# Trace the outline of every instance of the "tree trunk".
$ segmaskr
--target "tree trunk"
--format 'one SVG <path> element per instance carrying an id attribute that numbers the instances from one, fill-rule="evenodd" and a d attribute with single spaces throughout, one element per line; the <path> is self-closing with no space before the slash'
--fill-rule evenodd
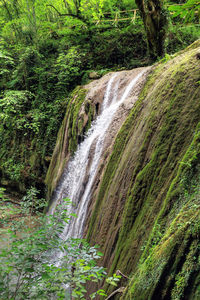
<path id="1" fill-rule="evenodd" d="M 136 0 L 136 3 L 140 11 L 143 21 L 147 37 L 148 48 L 150 57 L 154 60 L 158 57 L 162 57 L 164 54 L 164 46 L 165 36 L 167 24 L 167 19 L 164 8 L 163 7 L 163 1 L 161 0 Z"/>

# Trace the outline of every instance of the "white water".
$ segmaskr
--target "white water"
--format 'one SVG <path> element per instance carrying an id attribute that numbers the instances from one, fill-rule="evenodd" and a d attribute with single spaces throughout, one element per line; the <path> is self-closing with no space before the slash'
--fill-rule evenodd
<path id="1" fill-rule="evenodd" d="M 90 198 L 91 189 L 94 182 L 99 163 L 103 153 L 104 142 L 108 128 L 110 127 L 115 114 L 120 106 L 126 99 L 137 82 L 144 72 L 144 70 L 133 79 L 125 89 L 122 97 L 118 100 L 118 93 L 119 79 L 117 79 L 118 73 L 114 74 L 108 82 L 102 106 L 101 113 L 93 123 L 84 140 L 79 146 L 72 160 L 68 164 L 61 181 L 55 192 L 54 206 L 64 198 L 68 198 L 75 204 L 75 208 L 73 205 L 68 209 L 68 213 L 76 213 L 77 217 L 65 226 L 64 230 L 61 236 L 64 239 L 71 237 L 77 238 L 82 237 L 85 219 L 87 212 L 87 208 Z"/>

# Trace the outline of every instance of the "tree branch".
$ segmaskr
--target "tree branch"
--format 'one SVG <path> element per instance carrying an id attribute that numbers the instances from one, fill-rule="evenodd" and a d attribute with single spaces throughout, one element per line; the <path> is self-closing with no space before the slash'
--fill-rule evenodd
<path id="1" fill-rule="evenodd" d="M 123 293 L 125 289 L 125 287 L 121 287 L 119 288 L 109 295 L 105 300 L 108 300 L 112 298 L 115 294 L 119 293 Z"/>
<path id="2" fill-rule="evenodd" d="M 116 275 L 120 275 L 126 279 L 129 279 L 129 277 L 125 275 L 119 270 L 117 270 L 116 273 Z"/>
<path id="3" fill-rule="evenodd" d="M 88 23 L 79 15 L 77 15 L 70 13 L 63 14 L 59 12 L 57 8 L 50 4 L 46 5 L 47 6 L 52 7 L 57 13 L 60 17 L 65 16 L 67 16 L 75 18 L 85 23 L 86 24 Z"/>

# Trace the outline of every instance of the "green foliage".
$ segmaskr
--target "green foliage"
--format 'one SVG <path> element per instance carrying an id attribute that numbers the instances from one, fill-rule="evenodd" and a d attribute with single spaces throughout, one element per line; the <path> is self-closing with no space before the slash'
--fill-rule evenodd
<path id="1" fill-rule="evenodd" d="M 73 86 L 76 80 L 78 84 L 78 79 L 80 80 L 82 73 L 83 65 L 85 64 L 84 59 L 85 61 L 85 54 L 82 50 L 77 47 L 72 47 L 66 52 L 68 53 L 60 53 L 56 61 L 55 66 L 55 73 L 56 71 L 58 77 L 58 81 L 57 85 L 58 89 L 62 90 L 67 89 L 68 91 L 71 85 Z"/>
<path id="2" fill-rule="evenodd" d="M 200 28 L 199 26 L 195 26 L 195 24 L 186 25 L 184 26 L 180 24 L 175 24 L 177 25 L 170 25 L 167 33 L 166 42 L 166 49 L 167 53 L 174 53 L 179 51 L 183 49 L 183 47 L 187 47 L 190 43 L 191 44 L 200 38 Z"/>
<path id="3" fill-rule="evenodd" d="M 0 187 L 0 200 L 2 201 L 3 199 L 3 202 L 6 198 L 5 195 L 5 190 L 7 189 Z"/>
<path id="4" fill-rule="evenodd" d="M 0 175 L 16 184 L 23 190 L 25 186 L 42 185 L 54 147 L 57 133 L 62 121 L 66 108 L 70 101 L 70 95 L 75 86 L 81 82 L 87 83 L 90 69 L 103 74 L 103 70 L 138 67 L 148 64 L 144 28 L 139 17 L 131 26 L 129 19 L 123 23 L 110 22 L 106 24 L 97 22 L 101 19 L 113 19 L 120 10 L 136 8 L 134 1 L 126 0 L 77 1 L 73 0 L 60 1 L 11 0 L 1 1 L 0 12 L 0 86 L 1 90 L 0 103 L 0 137 L 1 141 L 0 158 Z M 9 247 L 5 247 L 1 253 L 2 263 L 0 269 L 2 299 L 10 299 L 14 294 L 15 299 L 40 298 L 45 299 L 56 295 L 60 299 L 65 298 L 63 284 L 71 285 L 74 297 L 84 297 L 86 281 L 97 281 L 104 276 L 104 270 L 95 266 L 94 261 L 100 255 L 96 249 L 88 246 L 83 240 L 70 240 L 63 244 L 57 237 L 69 218 L 63 215 L 61 219 L 65 222 L 57 225 L 58 216 L 46 218 L 38 216 L 37 221 L 28 220 L 32 227 L 26 231 L 27 219 L 21 218 L 12 224 L 12 231 L 7 231 Z M 146 191 L 150 194 L 153 190 L 150 208 L 152 208 L 155 194 L 164 188 L 162 178 L 167 178 L 164 173 L 174 169 L 171 157 L 167 159 L 168 149 L 163 140 L 172 126 L 177 133 L 179 130 L 174 127 L 174 117 L 162 130 L 162 136 L 153 163 L 143 162 L 148 165 L 138 177 L 137 186 L 137 193 L 133 194 L 130 186 L 130 207 L 126 210 L 128 223 L 124 230 L 124 240 L 128 232 L 128 227 L 133 226 Z M 183 20 L 189 22 L 198 20 L 199 3 L 193 0 L 181 6 L 172 6 L 171 11 L 175 11 L 174 18 L 176 25 L 168 30 L 166 47 L 168 53 L 163 62 L 168 61 L 170 53 L 180 50 L 195 40 L 200 36 L 198 27 L 181 27 L 176 24 Z M 132 133 L 131 129 L 136 120 L 136 116 L 141 110 L 141 102 L 134 107 L 134 112 L 127 121 L 118 139 L 101 187 L 99 199 L 93 216 L 89 235 L 95 234 L 94 225 L 102 199 L 108 191 L 126 145 Z M 151 258 L 143 265 L 145 272 L 148 268 L 150 276 L 146 281 L 141 279 L 141 285 L 148 287 L 153 279 L 158 281 L 166 262 L 152 253 L 159 253 L 163 232 L 160 223 L 155 223 L 153 234 L 145 248 L 146 253 L 143 262 L 149 254 Z M 44 207 L 44 201 L 39 201 L 37 190 L 31 188 L 23 199 L 21 211 L 33 214 Z M 175 284 L 172 295 L 182 297 L 184 283 L 189 282 L 191 273 L 188 262 L 175 278 Z M 144 139 L 133 180 L 141 166 L 146 149 L 151 149 L 150 138 L 159 118 L 155 118 Z M 116 253 L 116 261 L 125 265 L 127 260 L 132 261 L 132 239 L 126 239 L 126 245 Z M 75 119 L 70 118 L 70 150 L 75 151 L 82 129 L 76 131 Z M 50 252 L 59 249 L 63 254 L 63 266 L 59 268 L 45 260 L 52 259 Z M 199 232 L 194 223 L 190 228 L 193 235 Z M 186 93 L 184 90 L 184 95 L 180 94 L 181 100 L 176 111 L 176 116 Z M 198 109 L 194 109 L 185 127 L 189 128 L 188 124 Z M 199 85 L 199 75 L 187 86 L 192 86 L 195 82 Z M 77 105 L 72 105 L 73 117 L 77 115 Z M 141 218 L 138 222 L 141 233 L 144 225 L 140 223 L 144 212 L 141 212 Z M 145 231 L 146 235 L 152 223 L 149 216 L 149 223 Z M 117 277 L 106 281 L 115 284 Z M 177 222 L 176 230 L 181 229 L 181 222 Z M 90 111 L 88 128 L 93 115 Z M 1 188 L 0 197 L 6 199 Z M 132 201 L 131 196 L 138 197 L 136 202 Z M 104 296 L 104 290 L 99 290 L 98 294 Z M 23 228 L 17 236 L 15 232 L 20 230 L 19 225 Z M 128 18 L 133 16 L 132 12 L 127 12 Z M 189 260 L 193 266 L 197 260 Z M 138 230 L 135 225 L 132 235 Z M 163 94 L 159 105 L 164 102 Z M 173 148 L 170 155 L 176 155 Z M 159 167 L 163 177 L 158 175 Z M 151 180 L 155 190 L 150 188 Z M 170 195 L 174 196 L 179 192 L 175 191 Z M 161 168 L 166 160 L 166 168 Z M 189 76 L 184 75 L 185 83 Z M 5 234 L 1 239 L 4 245 Z M 151 177 L 155 169 L 155 178 Z M 180 79 L 184 76 L 180 71 Z M 181 145 L 181 140 L 175 148 Z M 174 213 L 179 209 L 174 207 Z M 152 271 L 157 266 L 157 272 Z M 185 123 L 181 122 L 179 128 Z M 168 85 L 167 90 L 172 90 Z M 180 91 L 185 87 L 180 86 Z M 156 178 L 162 179 L 156 182 Z M 118 219 L 117 211 L 115 218 Z M 95 294 L 90 297 L 96 298 Z"/>
<path id="5" fill-rule="evenodd" d="M 173 13 L 173 18 L 176 18 L 178 15 L 184 22 L 188 22 L 199 21 L 200 15 L 200 5 L 199 0 L 188 0 L 187 2 L 182 5 L 173 5 L 169 6 L 169 11 L 172 11 Z"/>
<path id="6" fill-rule="evenodd" d="M 171 57 L 170 55 L 166 53 L 164 57 L 159 61 L 165 63 L 172 58 Z"/>
<path id="7" fill-rule="evenodd" d="M 56 299 L 70 299 L 72 297 L 76 299 L 85 299 L 85 295 L 87 291 L 85 287 L 86 282 L 97 282 L 106 276 L 105 269 L 96 265 L 96 260 L 100 258 L 102 255 L 96 246 L 92 247 L 84 240 L 71 238 L 67 240 L 63 240 L 60 235 L 66 223 L 68 223 L 71 217 L 63 207 L 60 207 L 54 215 L 46 216 L 41 215 L 36 209 L 41 208 L 42 201 L 37 198 L 38 191 L 32 187 L 23 199 L 22 212 L 24 216 L 17 222 L 12 222 L 8 228 L 4 228 L 4 235 L 0 238 L 4 240 L 1 247 L 0 254 L 1 263 L 0 266 L 0 293 L 1 299 L 48 299 L 52 297 L 56 297 Z M 115 282 L 119 280 L 119 276 L 115 275 L 108 279 L 111 284 L 115 284 Z M 104 291 L 101 289 L 90 296 L 92 300 L 97 294 L 106 296 Z M 36 218 L 31 217 L 33 210 L 33 205 L 37 216 Z M 7 244 L 5 245 L 5 235 L 7 239 Z M 70 201 L 66 199 L 67 205 Z"/>
<path id="8" fill-rule="evenodd" d="M 106 278 L 106 282 L 109 284 L 114 285 L 112 286 L 117 286 L 117 282 L 120 280 L 121 276 L 122 275 L 117 275 L 115 274 L 111 277 Z"/>
<path id="9" fill-rule="evenodd" d="M 139 16 L 135 19 L 134 23 L 130 20 L 125 20 L 121 22 L 110 22 L 117 14 L 123 18 L 133 18 L 133 12 L 127 11 L 124 16 L 120 11 L 136 9 L 135 2 L 130 0 L 103 0 L 99 1 L 51 0 L 40 1 L 30 0 L 10 1 L 2 1 L 0 8 L 0 86 L 1 90 L 0 99 L 1 106 L 0 111 L 0 137 L 2 144 L 0 151 L 0 168 L 3 177 L 12 181 L 14 177 L 20 190 L 24 190 L 32 185 L 39 185 L 43 184 L 48 165 L 55 145 L 56 137 L 65 113 L 66 108 L 70 100 L 70 94 L 77 85 L 88 83 L 90 70 L 94 70 L 101 75 L 109 70 L 129 69 L 149 64 L 144 27 Z M 184 47 L 199 37 L 199 30 L 177 29 L 172 28 L 168 35 L 166 48 L 169 54 Z M 109 22 L 101 22 L 103 18 Z M 74 144 L 73 140 L 70 144 Z"/>
<path id="10" fill-rule="evenodd" d="M 46 207 L 46 203 L 45 199 L 39 198 L 39 192 L 35 187 L 31 187 L 31 188 L 27 190 L 26 195 L 23 197 L 21 202 L 20 202 L 22 213 L 32 215 L 37 212 L 40 211 L 41 211 Z"/>
<path id="11" fill-rule="evenodd" d="M 14 127 L 16 131 L 17 130 L 22 130 L 25 135 L 27 133 L 26 132 L 30 130 L 34 132 L 38 132 L 39 130 L 38 125 L 35 118 L 30 114 L 27 114 L 31 106 L 31 103 L 33 99 L 34 95 L 28 91 L 15 91 L 9 90 L 5 92 L 4 96 L 0 101 L 0 106 L 1 114 L 0 112 L 1 125 L 7 128 L 11 131 Z"/>
<path id="12" fill-rule="evenodd" d="M 9 160 L 5 160 L 5 161 L 2 165 L 2 167 L 6 169 L 6 171 L 9 176 L 11 180 L 16 181 L 20 180 L 21 178 L 22 172 L 24 168 L 24 164 L 20 163 L 16 163 L 12 158 L 7 159 Z"/>
<path id="13" fill-rule="evenodd" d="M 12 75 L 12 79 L 9 84 L 8 86 L 11 88 L 16 87 L 29 90 L 34 91 L 36 87 L 34 86 L 38 80 L 38 75 L 36 71 L 38 69 L 34 68 L 40 63 L 41 59 L 41 57 L 39 53 L 35 48 L 34 46 L 30 46 L 23 49 L 23 52 L 20 53 L 18 63 L 15 70 Z"/>
<path id="14" fill-rule="evenodd" d="M 5 50 L 4 46 L 1 43 L 1 39 L 0 42 L 0 62 L 1 66 L 0 73 L 0 86 L 3 88 L 6 83 L 7 79 L 8 80 L 10 76 L 11 78 L 12 71 L 15 65 L 14 60 L 11 56 L 9 52 Z"/>

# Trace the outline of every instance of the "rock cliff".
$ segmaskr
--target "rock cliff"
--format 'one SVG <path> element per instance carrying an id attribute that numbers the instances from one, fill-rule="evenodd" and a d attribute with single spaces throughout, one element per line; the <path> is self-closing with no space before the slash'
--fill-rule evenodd
<path id="1" fill-rule="evenodd" d="M 167 62 L 158 64 L 148 78 L 147 82 L 116 139 L 114 147 L 98 191 L 93 199 L 94 207 L 88 220 L 89 227 L 87 233 L 89 241 L 100 244 L 104 253 L 103 264 L 108 267 L 111 273 L 119 269 L 131 279 L 121 299 L 200 299 L 200 285 L 199 261 L 200 247 L 199 241 L 200 201 L 200 86 L 200 61 L 197 54 L 200 49 L 200 41 L 197 42 Z M 126 286 L 128 282 L 122 280 L 121 285 Z"/>
<path id="2" fill-rule="evenodd" d="M 185 50 L 172 57 L 167 61 L 163 61 L 147 70 L 148 76 L 142 79 L 135 93 L 131 94 L 126 104 L 122 106 L 120 115 L 116 118 L 116 127 L 113 122 L 114 131 L 110 133 L 113 137 L 99 167 L 96 179 L 91 192 L 91 196 L 85 228 L 85 235 L 90 242 L 99 244 L 104 254 L 102 264 L 109 269 L 110 274 L 119 270 L 131 279 L 122 279 L 119 286 L 127 287 L 121 295 L 116 294 L 113 299 L 133 299 L 137 300 L 176 299 L 195 300 L 200 299 L 200 248 L 199 240 L 200 230 L 199 224 L 200 216 L 200 62 L 198 54 L 200 50 L 200 41 L 197 41 Z M 93 119 L 98 113 L 101 106 L 106 84 L 111 75 L 110 74 L 76 91 L 67 109 L 67 113 L 60 131 L 47 178 L 49 186 L 49 195 L 53 191 L 71 154 L 75 151 L 78 144 L 83 138 Z M 136 70 L 121 72 L 121 86 L 123 86 L 123 78 L 131 77 Z M 113 290 L 107 287 L 108 293 Z"/>

